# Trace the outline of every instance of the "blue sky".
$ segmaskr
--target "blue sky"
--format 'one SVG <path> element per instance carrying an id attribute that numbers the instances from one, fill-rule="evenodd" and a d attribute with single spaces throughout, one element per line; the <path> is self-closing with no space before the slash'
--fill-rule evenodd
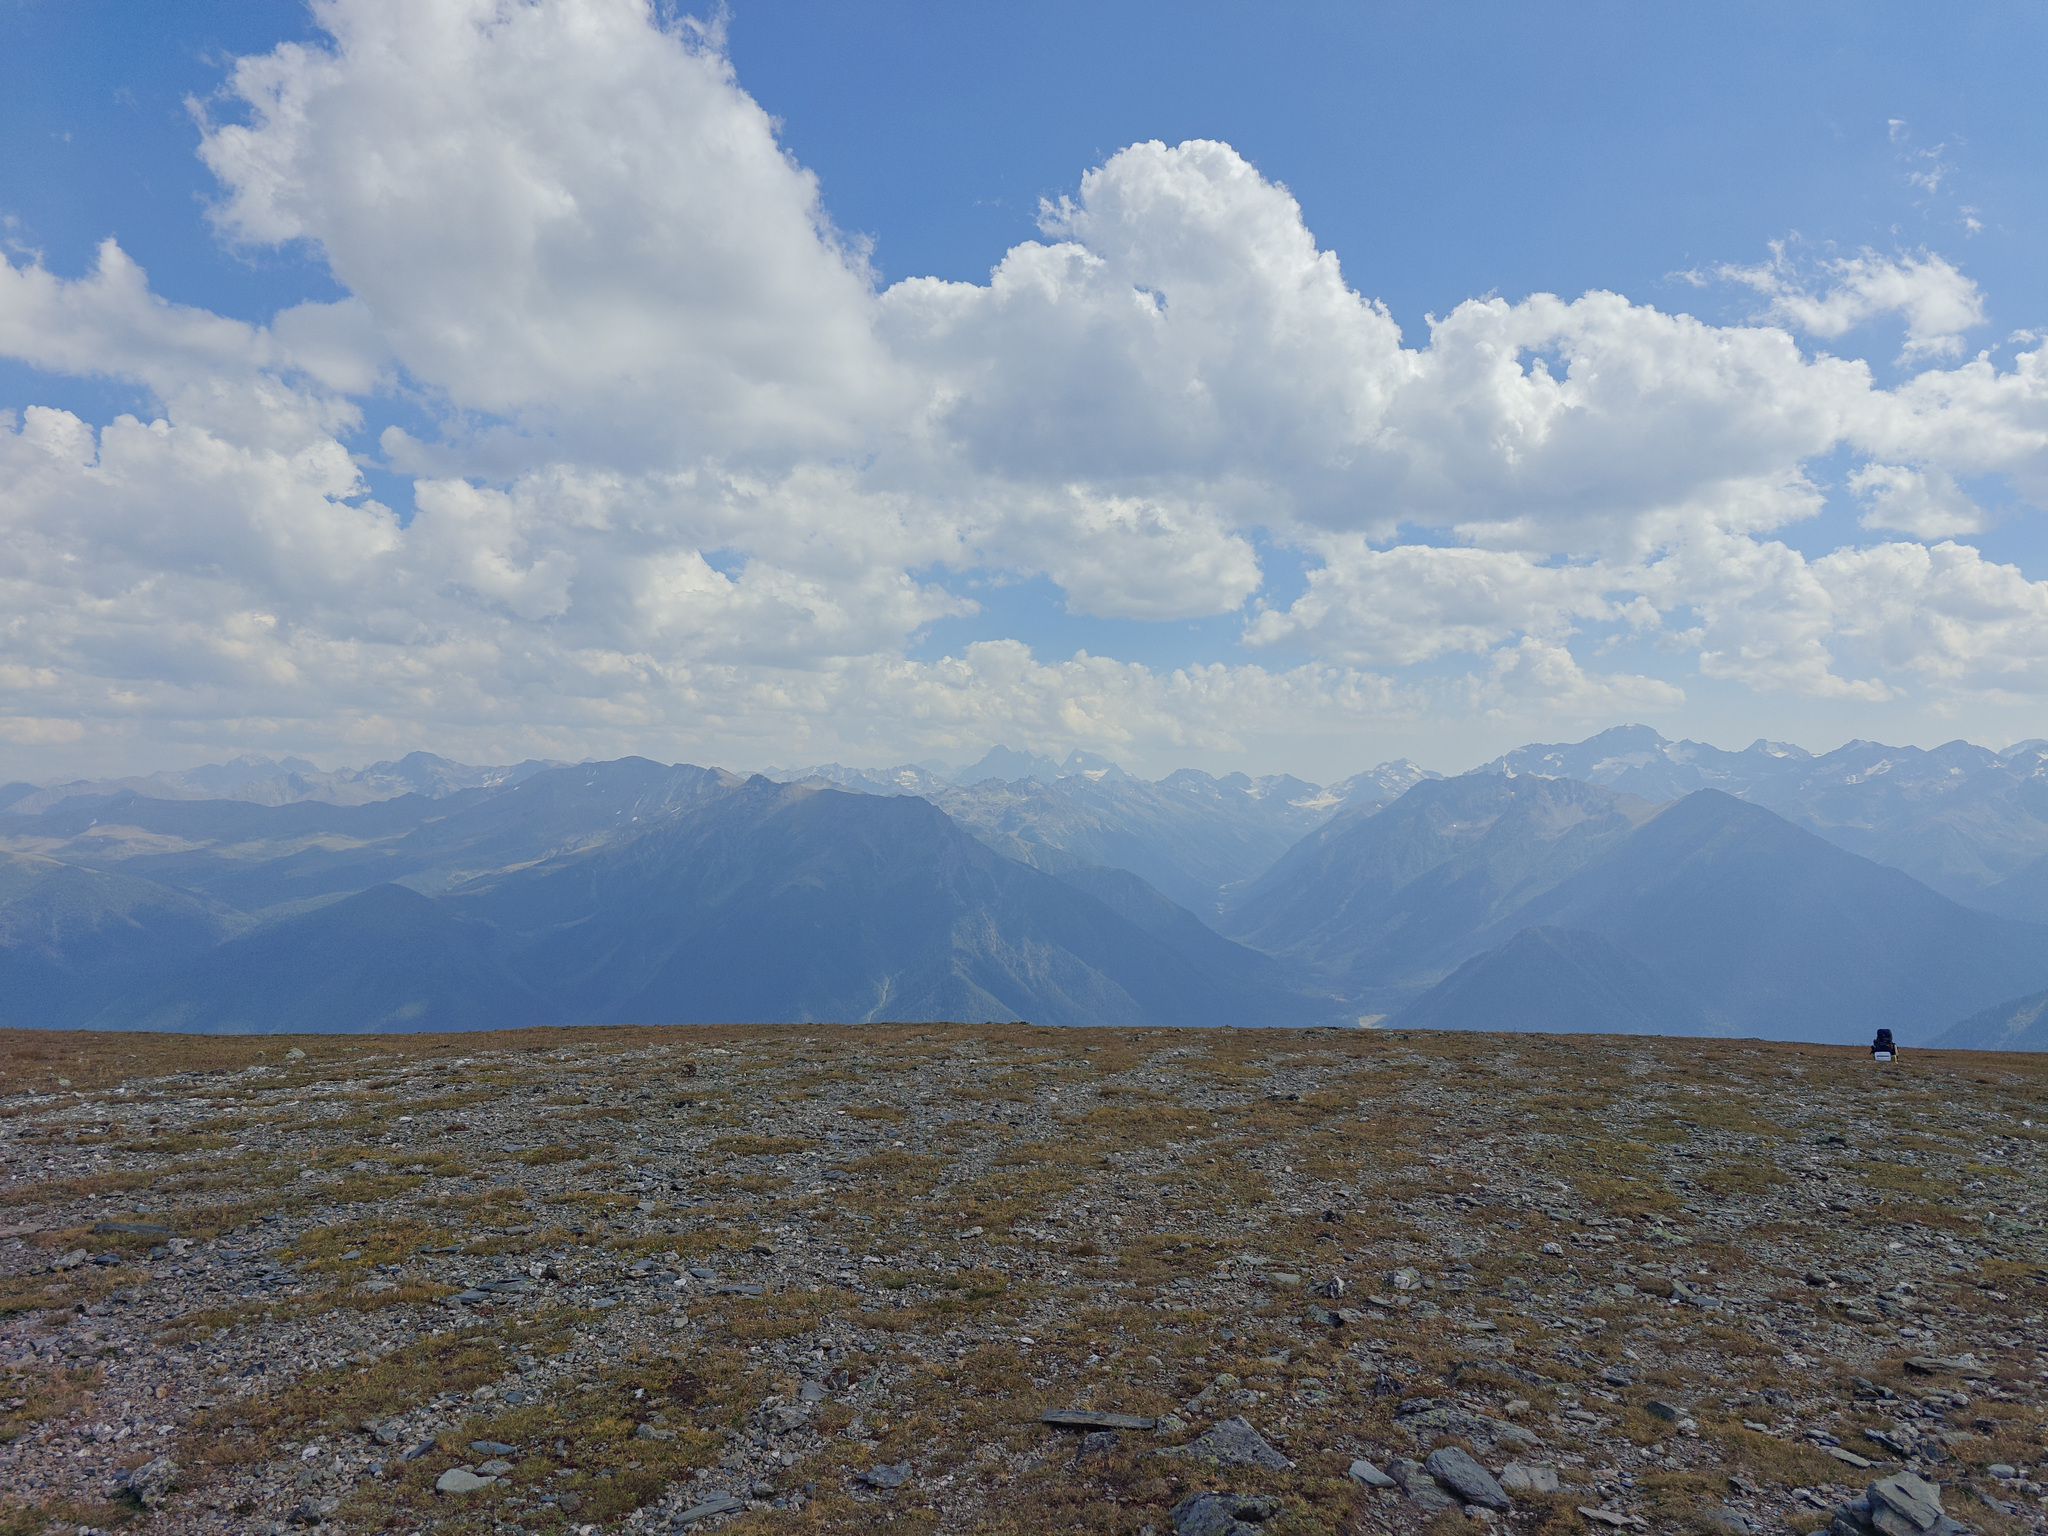
<path id="1" fill-rule="evenodd" d="M 2048 322 L 2041 8 L 2017 6 L 964 6 L 737 3 L 708 38 L 665 11 L 635 33 L 622 1 L 538 8 L 602 18 L 601 38 L 519 66 L 412 32 L 383 65 L 329 33 L 338 16 L 375 30 L 380 6 L 0 0 L 0 213 L 13 270 L 85 285 L 112 237 L 157 299 L 260 329 L 309 300 L 355 351 L 323 376 L 280 343 L 253 363 L 89 320 L 87 287 L 18 293 L 0 341 L 0 411 L 58 410 L 96 433 L 124 414 L 245 457 L 284 429 L 197 403 L 282 379 L 327 423 L 291 452 L 333 443 L 359 482 L 182 483 L 98 451 L 73 484 L 17 478 L 9 536 L 35 573 L 9 604 L 35 622 L 0 643 L 0 709 L 23 772 L 151 766 L 249 749 L 353 759 L 420 744 L 468 757 L 630 751 L 726 760 L 973 758 L 989 742 L 1108 751 L 1147 771 L 1183 761 L 1327 777 L 1403 751 L 1441 767 L 1632 717 L 1718 742 L 2033 736 L 2048 669 L 2040 513 L 2042 406 L 2018 376 Z M 1656 432 L 1756 434 L 1718 405 L 1630 420 L 1626 401 L 1572 405 L 1606 432 L 1552 479 L 1417 475 L 1412 448 L 1468 407 L 1443 389 L 1400 414 L 1405 468 L 1358 468 L 1390 428 L 1352 423 L 1289 449 L 1280 437 L 1352 364 L 1195 338 L 1222 445 L 1160 438 L 1159 376 L 1112 387 L 1125 341 L 1077 341 L 1055 355 L 989 316 L 970 340 L 931 329 L 1017 248 L 1069 240 L 1184 326 L 1175 281 L 1232 291 L 1268 252 L 1190 214 L 1193 178 L 1238 198 L 1254 223 L 1285 202 L 1360 299 L 1384 304 L 1410 357 L 1466 301 L 1616 292 L 1643 333 L 1681 312 L 1735 337 L 1779 326 L 1805 360 L 1761 406 L 1768 420 L 1845 415 L 1730 476 L 1592 486 L 1586 465 L 1632 455 Z M 483 94 L 445 169 L 460 189 L 523 119 L 558 111 L 592 136 L 751 132 L 815 177 L 820 211 L 869 262 L 864 291 L 827 304 L 781 217 L 807 194 L 759 155 L 722 169 L 680 150 L 637 184 L 542 144 L 526 168 L 588 213 L 590 240 L 698 219 L 764 242 L 794 275 L 727 293 L 679 258 L 692 318 L 671 315 L 657 263 L 479 275 L 479 326 L 509 330 L 613 300 L 710 359 L 671 377 L 624 358 L 570 400 L 491 387 L 517 360 L 434 352 L 424 340 L 463 274 L 411 304 L 402 275 L 442 250 L 429 235 L 380 240 L 337 186 L 423 142 L 364 113 L 446 87 Z M 233 62 L 297 43 L 272 72 L 341 107 L 299 140 L 229 83 Z M 1938 426 L 1876 425 L 1917 378 L 1964 369 L 1981 350 L 2004 395 L 1968 405 L 1946 381 Z M 234 554 L 330 515 L 348 526 L 287 538 L 296 550 L 337 538 L 363 570 L 327 588 L 277 558 L 243 570 Z M 1572 319 L 1525 352 L 1612 375 L 1637 342 Z M 684 424 L 577 416 L 613 384 L 636 401 L 673 390 Z M 732 379 L 808 405 L 807 425 L 719 414 Z M 1247 187 L 1222 162 L 1117 158 L 1147 141 L 1220 140 L 1256 175 Z M 1101 167 L 1136 246 L 1123 258 L 1082 177 Z M 1867 363 L 1870 400 L 1817 384 L 1823 355 Z M 139 593 L 176 595 L 120 630 L 85 616 Z M 702 342 L 713 311 L 785 342 Z M 841 320 L 883 341 L 800 355 Z M 1974 558 L 1915 576 L 1907 568 L 1948 539 Z M 136 557 L 162 527 L 197 529 L 176 548 Z M 416 628 L 395 624 L 379 597 L 403 590 Z M 1041 207 L 1066 197 L 1083 219 L 1046 227 Z M 271 159 L 234 162 L 238 124 Z M 634 486 L 597 518 L 594 484 Z M 1328 461 L 1298 481 L 1284 467 L 1293 452 Z M 726 88 L 684 56 L 729 60 Z M 1471 579 L 1445 606 L 1407 597 Z M 944 440 L 916 437 L 948 401 Z"/>

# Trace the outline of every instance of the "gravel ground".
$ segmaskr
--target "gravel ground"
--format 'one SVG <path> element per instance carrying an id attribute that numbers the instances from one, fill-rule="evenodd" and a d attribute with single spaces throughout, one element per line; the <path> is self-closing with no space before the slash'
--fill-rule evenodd
<path id="1" fill-rule="evenodd" d="M 1886 1069 L 1838 1048 L 1732 1042 L 1339 1031 L 1058 1031 L 1021 1026 L 802 1026 L 216 1039 L 0 1031 L 0 1536 L 135 1528 L 168 1533 L 781 1531 L 1240 1533 L 1636 1530 L 1697 1533 L 2048 1529 L 2048 1253 L 2042 1234 L 2045 1061 L 2020 1054 L 1912 1053 Z"/>

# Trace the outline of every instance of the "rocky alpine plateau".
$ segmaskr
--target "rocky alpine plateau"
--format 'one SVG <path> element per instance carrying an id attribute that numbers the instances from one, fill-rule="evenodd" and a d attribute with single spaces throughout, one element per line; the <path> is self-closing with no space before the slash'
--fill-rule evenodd
<path id="1" fill-rule="evenodd" d="M 2021 1535 L 2048 1523 L 2048 1350 L 2042 1106 L 2048 1059 L 2036 1053 L 1912 1050 L 1885 1066 L 1858 1050 L 1814 1044 L 1471 1031 L 874 1026 L 581 1027 L 432 1035 L 185 1036 L 87 1031 L 0 1032 L 0 1529 L 23 1536 L 426 1536 L 648 1536 L 687 1531 L 1303 1536 L 1603 1532 Z"/>

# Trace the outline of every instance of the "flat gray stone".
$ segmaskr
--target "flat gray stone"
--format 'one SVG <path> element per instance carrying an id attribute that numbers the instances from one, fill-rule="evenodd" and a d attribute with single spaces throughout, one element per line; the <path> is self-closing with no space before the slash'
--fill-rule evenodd
<path id="1" fill-rule="evenodd" d="M 1199 1460 L 1221 1466 L 1254 1465 L 1273 1470 L 1283 1470 L 1292 1465 L 1287 1458 L 1271 1446 L 1247 1420 L 1240 1416 L 1233 1416 L 1216 1424 L 1192 1441 L 1180 1446 L 1163 1449 L 1159 1455 Z"/>
<path id="2" fill-rule="evenodd" d="M 1362 1459 L 1354 1459 L 1347 1470 L 1347 1475 L 1364 1486 L 1379 1489 L 1391 1489 L 1398 1486 L 1393 1479 L 1377 1468 L 1372 1462 Z"/>
<path id="3" fill-rule="evenodd" d="M 1698 1518 L 1702 1523 L 1725 1536 L 1751 1536 L 1751 1527 L 1747 1519 L 1738 1512 L 1725 1506 L 1711 1506 L 1701 1509 Z"/>
<path id="4" fill-rule="evenodd" d="M 1870 1483 L 1867 1491 L 1872 1523 L 1888 1531 L 1897 1530 L 1897 1520 L 1888 1521 L 1883 1517 L 1888 1513 L 1907 1523 L 1913 1533 L 1932 1531 L 1944 1517 L 1939 1488 L 1910 1472 L 1901 1472 Z"/>
<path id="5" fill-rule="evenodd" d="M 470 1450 L 481 1455 L 503 1457 L 517 1454 L 516 1447 L 506 1443 L 489 1440 L 477 1440 L 470 1443 Z"/>
<path id="6" fill-rule="evenodd" d="M 1155 1418 L 1083 1409 L 1057 1409 L 1044 1412 L 1039 1422 L 1055 1428 L 1090 1430 L 1115 1430 L 1148 1431 L 1154 1428 L 1157 1422 Z"/>
<path id="7" fill-rule="evenodd" d="M 1458 1496 L 1460 1503 L 1500 1511 L 1511 1509 L 1511 1500 L 1492 1475 L 1466 1451 L 1455 1447 L 1444 1447 L 1431 1452 L 1425 1462 L 1425 1471 Z"/>
<path id="8" fill-rule="evenodd" d="M 1557 1469 L 1550 1465 L 1534 1465 L 1511 1461 L 1501 1471 L 1499 1481 L 1504 1490 L 1511 1492 L 1557 1492 L 1561 1488 Z"/>
<path id="9" fill-rule="evenodd" d="M 1968 1379 L 1991 1379 L 1994 1374 L 1990 1369 L 1973 1361 L 1956 1358 L 1921 1356 L 1908 1358 L 1902 1363 L 1908 1372 L 1925 1375 L 1952 1374 Z"/>
<path id="10" fill-rule="evenodd" d="M 738 1512 L 746 1508 L 744 1501 L 724 1492 L 713 1492 L 699 1503 L 684 1510 L 675 1520 L 678 1525 L 690 1525 L 697 1521 L 715 1516 Z"/>
<path id="11" fill-rule="evenodd" d="M 513 1463 L 502 1459 L 494 1459 L 481 1463 L 478 1469 L 479 1473 L 493 1477 L 503 1477 L 511 1473 L 514 1469 Z"/>
<path id="12" fill-rule="evenodd" d="M 1615 1529 L 1646 1527 L 1646 1522 L 1640 1517 L 1609 1509 L 1584 1506 L 1577 1506 L 1577 1512 L 1587 1520 Z"/>
<path id="13" fill-rule="evenodd" d="M 910 1463 L 906 1462 L 896 1464 L 880 1464 L 855 1474 L 856 1481 L 877 1489 L 890 1490 L 902 1487 L 909 1479 L 911 1471 Z"/>
<path id="14" fill-rule="evenodd" d="M 437 1492 L 448 1494 L 468 1494 L 493 1485 L 497 1479 L 492 1476 L 481 1476 L 467 1468 L 457 1467 L 444 1472 L 437 1480 L 435 1486 Z"/>

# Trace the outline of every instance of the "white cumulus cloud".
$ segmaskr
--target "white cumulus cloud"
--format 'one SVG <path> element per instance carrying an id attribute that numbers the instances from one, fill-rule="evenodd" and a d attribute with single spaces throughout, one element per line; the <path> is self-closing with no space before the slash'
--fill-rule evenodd
<path id="1" fill-rule="evenodd" d="M 313 251 L 346 294 L 250 324 L 177 303 L 111 240 L 84 273 L 53 273 L 31 254 L 0 260 L 0 351 L 51 372 L 124 378 L 150 393 L 147 415 L 92 422 L 33 398 L 0 403 L 0 727 L 34 763 L 284 747 L 348 757 L 423 744 L 473 757 L 637 750 L 737 762 L 970 753 L 999 738 L 1127 753 L 1228 752 L 1474 720 L 1583 720 L 1683 706 L 1687 683 L 1863 706 L 2039 698 L 2048 688 L 2048 588 L 1960 543 L 1986 520 L 1961 483 L 1998 478 L 2025 504 L 2048 501 L 2048 362 L 2038 341 L 2004 365 L 1957 358 L 1984 305 L 1972 281 L 1935 252 L 1719 269 L 1766 299 L 1755 324 L 1717 325 L 1604 292 L 1471 300 L 1406 338 L 1360 275 L 1319 246 L 1286 186 L 1221 142 L 1135 143 L 1088 170 L 981 283 L 913 278 L 882 288 L 708 31 L 637 0 L 315 0 L 325 40 L 238 60 L 201 119 L 221 239 Z M 977 582 L 1045 577 L 1076 616 L 1140 624 L 1244 614 L 1241 658 L 1156 668 L 1090 653 L 1059 659 L 986 629 Z M 1788 532 L 1822 512 L 1819 461 L 1847 482 L 1886 541 L 1810 559 Z M 1864 361 L 1807 350 L 1887 315 L 1901 320 L 1915 376 L 1882 388 Z M 1301 590 L 1282 601 L 1266 588 L 1275 556 L 1308 564 Z M 393 508 L 368 493 L 364 462 L 412 482 Z M 408 422 L 367 441 L 368 404 L 402 402 Z"/>
<path id="2" fill-rule="evenodd" d="M 1952 475 L 1939 468 L 1920 469 L 1875 463 L 1862 466 L 1849 476 L 1849 488 L 1867 500 L 1868 508 L 1860 520 L 1864 527 L 1893 530 L 1924 538 L 1940 539 L 1982 531 L 1987 525 L 1984 514 L 1957 485 Z"/>
<path id="3" fill-rule="evenodd" d="M 1771 261 L 1747 266 L 1726 263 L 1715 275 L 1750 287 L 1770 300 L 1765 314 L 1812 336 L 1832 340 L 1885 315 L 1898 315 L 1906 326 L 1904 361 L 1962 354 L 1964 334 L 1985 322 L 1982 297 L 1975 283 L 1939 254 L 1924 252 L 1887 258 L 1869 250 L 1817 263 L 1823 281 L 1817 284 L 1796 271 L 1782 242 L 1774 242 Z"/>

